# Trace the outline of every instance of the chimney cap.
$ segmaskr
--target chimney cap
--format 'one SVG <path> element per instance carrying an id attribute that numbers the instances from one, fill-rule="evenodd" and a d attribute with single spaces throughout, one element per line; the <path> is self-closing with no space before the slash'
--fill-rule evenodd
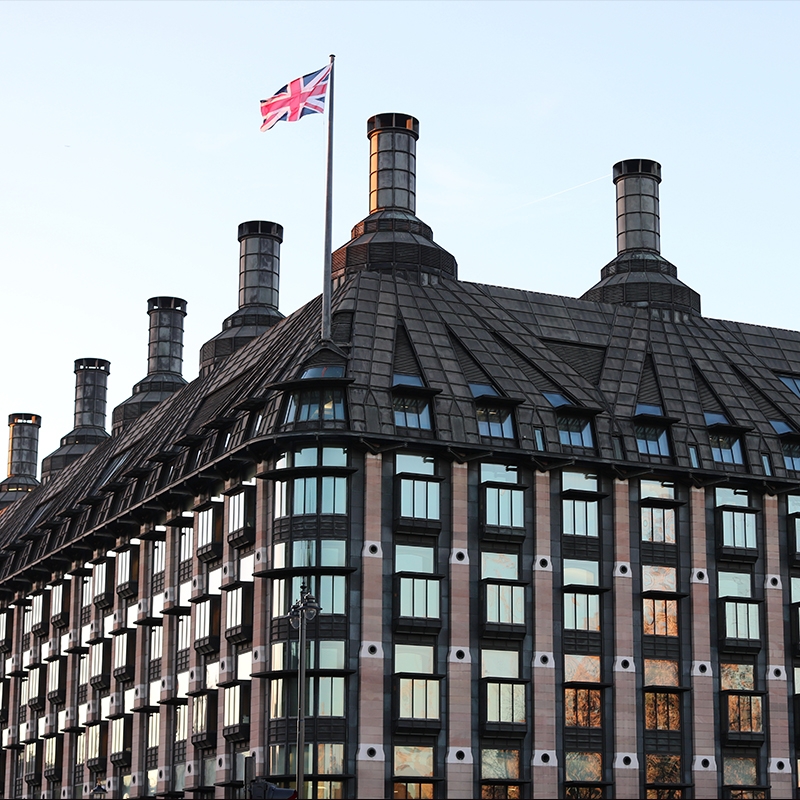
<path id="1" fill-rule="evenodd" d="M 245 238 L 253 236 L 268 237 L 275 239 L 282 244 L 283 240 L 283 226 L 274 222 L 257 220 L 240 223 L 238 227 L 238 239 L 240 242 Z"/>
<path id="2" fill-rule="evenodd" d="M 647 175 L 654 178 L 657 182 L 661 183 L 661 165 L 656 161 L 648 159 L 627 159 L 617 162 L 613 167 L 613 181 L 615 184 L 623 177 L 635 175 Z"/>
<path id="3" fill-rule="evenodd" d="M 367 128 L 368 138 L 381 131 L 396 130 L 400 130 L 412 135 L 416 141 L 419 137 L 419 121 L 414 117 L 406 114 L 390 112 L 375 115 L 369 118 L 367 122 Z"/>
<path id="4" fill-rule="evenodd" d="M 96 370 L 104 372 L 107 374 L 110 373 L 110 363 L 108 360 L 97 358 L 81 358 L 74 361 L 74 371 L 76 372 L 84 370 Z"/>
<path id="5" fill-rule="evenodd" d="M 148 299 L 148 313 L 157 310 L 174 310 L 179 312 L 185 316 L 186 312 L 187 301 L 181 298 L 165 296 L 159 296 Z"/>
<path id="6" fill-rule="evenodd" d="M 31 424 L 40 427 L 41 425 L 41 416 L 36 414 L 26 413 L 15 413 L 9 415 L 8 422 L 9 426 L 16 424 Z"/>

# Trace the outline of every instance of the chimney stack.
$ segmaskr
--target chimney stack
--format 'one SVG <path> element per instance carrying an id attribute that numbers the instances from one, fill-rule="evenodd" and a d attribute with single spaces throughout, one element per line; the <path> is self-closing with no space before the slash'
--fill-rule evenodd
<path id="1" fill-rule="evenodd" d="M 370 187 L 369 202 L 370 214 L 387 208 L 401 209 L 416 214 L 416 142 L 419 137 L 419 121 L 415 118 L 406 114 L 389 113 L 373 116 L 368 120 L 367 127 L 370 144 Z"/>
<path id="2" fill-rule="evenodd" d="M 660 254 L 659 185 L 661 181 L 661 165 L 657 162 L 645 159 L 633 159 L 617 162 L 613 167 L 613 180 L 616 186 L 617 240 L 617 254 L 632 250 L 651 250 Z"/>
<path id="3" fill-rule="evenodd" d="M 275 222 L 261 221 L 249 221 L 238 226 L 239 256 L 239 309 L 223 322 L 223 331 L 203 345 L 200 356 L 200 377 L 210 373 L 222 361 L 245 344 L 263 333 L 283 317 L 278 310 L 280 263 L 280 246 L 283 240 L 283 227 Z"/>
<path id="4" fill-rule="evenodd" d="M 352 228 L 350 241 L 332 254 L 332 275 L 334 287 L 351 271 L 364 270 L 391 272 L 423 285 L 435 285 L 441 277 L 457 279 L 457 264 L 452 255 L 434 242 L 431 228 L 416 216 L 416 143 L 419 137 L 419 122 L 414 116 L 398 113 L 385 113 L 372 116 L 367 122 L 367 133 L 370 144 L 369 216 Z"/>
<path id="5" fill-rule="evenodd" d="M 187 383 L 182 376 L 183 346 L 183 319 L 186 315 L 186 300 L 174 297 L 155 297 L 148 300 L 149 327 L 148 368 L 147 376 L 133 387 L 133 395 L 114 409 L 112 417 L 112 435 L 118 435 L 136 419 Z"/>
<path id="6" fill-rule="evenodd" d="M 677 268 L 660 254 L 660 226 L 659 185 L 661 181 L 661 164 L 650 159 L 628 159 L 613 165 L 613 179 L 616 189 L 616 214 L 617 256 L 601 270 L 601 280 L 581 296 L 582 300 L 654 309 L 653 314 L 663 320 L 684 321 L 686 315 L 700 314 L 701 303 L 699 294 L 677 278 Z"/>
<path id="7" fill-rule="evenodd" d="M 18 413 L 9 415 L 8 477 L 0 483 L 0 509 L 12 503 L 37 486 L 40 482 L 36 479 L 38 456 L 38 440 L 41 417 L 34 414 Z"/>
<path id="8" fill-rule="evenodd" d="M 74 411 L 74 429 L 61 439 L 59 448 L 42 460 L 42 482 L 47 483 L 55 474 L 86 453 L 110 435 L 105 431 L 107 386 L 110 364 L 107 360 L 96 358 L 85 358 L 74 361 L 76 380 Z"/>

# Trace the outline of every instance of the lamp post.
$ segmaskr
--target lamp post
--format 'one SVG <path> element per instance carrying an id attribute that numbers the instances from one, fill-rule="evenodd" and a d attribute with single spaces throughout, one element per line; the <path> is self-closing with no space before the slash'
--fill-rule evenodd
<path id="1" fill-rule="evenodd" d="M 298 710 L 297 733 L 296 773 L 297 798 L 304 798 L 304 785 L 305 781 L 304 770 L 305 732 L 306 654 L 306 627 L 307 621 L 313 619 L 320 610 L 320 606 L 313 595 L 308 592 L 304 581 L 300 588 L 300 597 L 291 608 L 289 615 L 292 627 L 299 628 L 298 657 Z"/>

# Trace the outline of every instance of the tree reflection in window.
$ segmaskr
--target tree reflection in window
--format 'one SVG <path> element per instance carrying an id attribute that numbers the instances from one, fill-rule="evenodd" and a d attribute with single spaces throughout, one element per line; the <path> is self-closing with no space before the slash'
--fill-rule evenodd
<path id="1" fill-rule="evenodd" d="M 484 748 L 481 752 L 481 780 L 518 780 L 520 759 L 519 750 L 513 749 L 502 749 Z"/>
<path id="2" fill-rule="evenodd" d="M 645 729 L 650 730 L 663 730 L 676 731 L 681 729 L 680 696 L 674 693 L 660 692 L 645 692 Z"/>
<path id="3" fill-rule="evenodd" d="M 577 683 L 600 682 L 601 676 L 601 670 L 600 657 L 587 655 L 564 654 L 564 679 L 565 683 Z"/>
<path id="4" fill-rule="evenodd" d="M 601 728 L 601 693 L 600 689 L 564 688 L 565 727 L 593 728 Z"/>
<path id="5" fill-rule="evenodd" d="M 678 636 L 677 600 L 645 598 L 643 602 L 643 631 L 645 635 L 666 636 Z"/>
<path id="6" fill-rule="evenodd" d="M 645 755 L 645 779 L 648 784 L 659 784 L 681 783 L 681 755 L 653 754 L 649 753 Z"/>
<path id="7" fill-rule="evenodd" d="M 644 664 L 644 686 L 680 686 L 678 662 L 673 660 L 649 659 L 645 659 Z"/>
<path id="8" fill-rule="evenodd" d="M 727 756 L 723 758 L 723 781 L 725 785 L 736 786 L 750 786 L 757 785 L 758 779 L 757 763 L 756 758 L 744 757 L 731 757 Z"/>
<path id="9" fill-rule="evenodd" d="M 597 782 L 602 780 L 602 754 L 597 752 L 566 752 L 565 756 L 566 778 L 567 782 Z"/>

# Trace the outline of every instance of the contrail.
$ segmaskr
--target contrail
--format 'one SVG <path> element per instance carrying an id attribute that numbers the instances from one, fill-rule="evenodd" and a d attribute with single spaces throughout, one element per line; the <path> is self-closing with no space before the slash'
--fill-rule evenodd
<path id="1" fill-rule="evenodd" d="M 560 191 L 544 197 L 536 199 L 527 203 L 521 205 L 511 210 L 514 211 L 546 200 L 593 183 L 611 177 L 611 173 L 610 173 L 594 179 Z"/>

